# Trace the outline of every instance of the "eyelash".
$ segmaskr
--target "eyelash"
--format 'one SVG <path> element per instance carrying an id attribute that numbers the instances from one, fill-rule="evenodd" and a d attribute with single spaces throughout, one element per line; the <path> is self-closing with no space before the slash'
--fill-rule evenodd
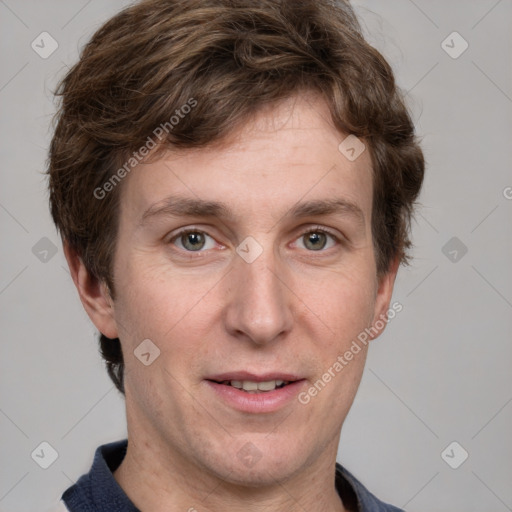
<path id="1" fill-rule="evenodd" d="M 317 226 L 309 229 L 300 234 L 296 239 L 297 240 L 311 233 L 322 233 L 330 236 L 338 246 L 341 242 L 340 238 L 333 233 L 329 230 L 323 227 Z M 178 239 L 182 236 L 187 234 L 194 233 L 199 233 L 204 234 L 212 238 L 214 238 L 203 230 L 192 228 L 185 228 L 173 236 L 169 241 L 170 244 L 172 244 Z M 200 253 L 205 252 L 204 250 L 194 251 L 185 251 L 183 252 L 192 253 Z M 325 252 L 329 250 L 328 248 L 327 250 L 311 251 L 312 253 L 317 252 Z M 184 251 L 182 249 L 178 248 L 180 251 Z"/>

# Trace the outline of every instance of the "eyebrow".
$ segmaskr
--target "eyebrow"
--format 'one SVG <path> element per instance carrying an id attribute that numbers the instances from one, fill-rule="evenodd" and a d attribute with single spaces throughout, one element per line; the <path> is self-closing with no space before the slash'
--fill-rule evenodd
<path id="1" fill-rule="evenodd" d="M 294 217 L 298 218 L 310 216 L 316 216 L 339 215 L 351 217 L 364 229 L 365 223 L 365 216 L 361 208 L 356 204 L 345 199 L 335 199 L 313 200 L 297 204 L 286 213 L 285 217 Z"/>
<path id="2" fill-rule="evenodd" d="M 178 217 L 182 216 L 201 217 L 217 217 L 229 219 L 233 219 L 234 216 L 226 204 L 214 201 L 207 201 L 191 198 L 185 198 L 177 196 L 170 196 L 153 205 L 146 210 L 141 217 L 139 224 L 141 226 L 153 218 L 161 216 L 174 216 Z"/>
<path id="3" fill-rule="evenodd" d="M 208 201 L 192 198 L 185 198 L 177 196 L 170 196 L 150 207 L 142 214 L 139 224 L 141 227 L 153 218 L 162 216 L 220 218 L 228 220 L 234 220 L 235 216 L 231 209 L 224 203 L 215 201 Z M 364 229 L 365 223 L 365 216 L 361 208 L 356 204 L 345 199 L 338 198 L 332 199 L 313 200 L 296 204 L 280 218 L 301 218 L 311 216 L 341 215 L 351 217 Z"/>

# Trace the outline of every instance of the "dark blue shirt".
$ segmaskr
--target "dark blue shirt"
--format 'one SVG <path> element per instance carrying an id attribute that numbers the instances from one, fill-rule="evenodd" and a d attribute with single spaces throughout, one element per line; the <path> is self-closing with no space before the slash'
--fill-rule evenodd
<path id="1" fill-rule="evenodd" d="M 130 500 L 114 478 L 113 473 L 121 463 L 126 454 L 128 440 L 123 440 L 103 445 L 97 448 L 91 470 L 63 493 L 62 499 L 70 512 L 140 512 Z M 403 512 L 402 510 L 382 502 L 366 489 L 355 477 L 339 464 L 336 464 L 336 488 L 346 509 L 356 512 Z"/>

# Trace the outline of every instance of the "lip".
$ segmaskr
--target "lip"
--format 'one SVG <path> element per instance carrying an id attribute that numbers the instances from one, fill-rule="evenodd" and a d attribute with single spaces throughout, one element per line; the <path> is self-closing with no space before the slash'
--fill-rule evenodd
<path id="1" fill-rule="evenodd" d="M 276 373 L 261 375 L 256 375 L 245 372 L 236 372 L 215 376 L 212 380 L 208 379 L 204 381 L 216 400 L 220 401 L 227 406 L 240 412 L 256 414 L 272 413 L 280 410 L 292 403 L 298 403 L 297 396 L 301 390 L 306 386 L 306 379 L 298 379 L 288 374 Z M 257 382 L 272 380 L 295 380 L 282 388 L 260 393 L 249 393 L 234 387 L 216 382 L 213 380 L 249 380 Z"/>
<path id="2" fill-rule="evenodd" d="M 271 372 L 263 374 L 257 374 L 245 371 L 237 371 L 233 372 L 228 372 L 207 377 L 206 380 L 213 381 L 220 381 L 218 382 L 235 380 L 244 381 L 262 382 L 274 380 L 295 381 L 304 379 L 298 375 L 280 372 Z"/>

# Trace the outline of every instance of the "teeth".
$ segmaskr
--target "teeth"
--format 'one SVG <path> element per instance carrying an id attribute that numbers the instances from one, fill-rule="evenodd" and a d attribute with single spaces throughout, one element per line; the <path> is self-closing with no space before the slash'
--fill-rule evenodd
<path id="1" fill-rule="evenodd" d="M 228 382 L 231 386 L 248 392 L 269 391 L 276 389 L 276 387 L 282 386 L 286 382 L 282 380 L 274 380 L 262 382 L 246 381 L 239 381 L 233 380 Z"/>
<path id="2" fill-rule="evenodd" d="M 259 383 L 248 381 L 242 381 L 242 388 L 246 391 L 254 391 L 258 390 Z M 265 383 L 261 383 L 259 384 L 263 384 Z"/>
<path id="3" fill-rule="evenodd" d="M 274 379 L 273 381 L 261 382 L 257 384 L 257 389 L 263 391 L 270 391 L 275 389 L 276 387 L 276 382 Z"/>

